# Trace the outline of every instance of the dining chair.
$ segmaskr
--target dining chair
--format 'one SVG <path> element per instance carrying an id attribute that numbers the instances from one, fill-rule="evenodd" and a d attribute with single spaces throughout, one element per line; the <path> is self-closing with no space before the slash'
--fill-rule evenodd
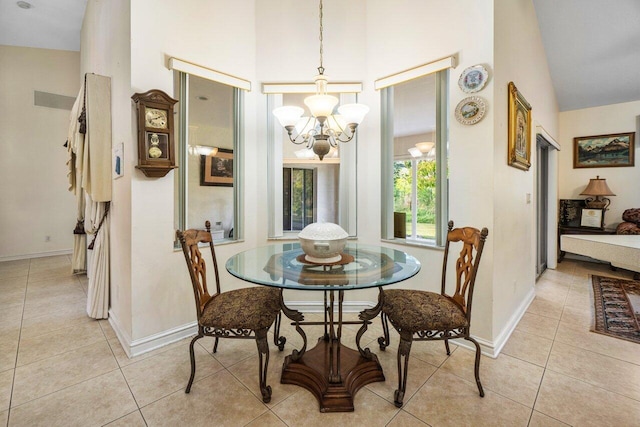
<path id="1" fill-rule="evenodd" d="M 445 246 L 440 293 L 419 290 L 395 289 L 382 291 L 383 304 L 381 317 L 384 336 L 378 338 L 380 349 L 384 350 L 390 343 L 390 339 L 388 322 L 390 322 L 400 335 L 397 357 L 398 371 L 398 388 L 394 394 L 394 404 L 398 407 L 402 407 L 406 389 L 409 355 L 413 341 L 444 340 L 447 355 L 450 355 L 448 339 L 463 338 L 475 344 L 475 378 L 480 396 L 485 397 L 479 376 L 479 368 L 481 352 L 479 344 L 470 334 L 471 312 L 474 286 L 483 248 L 488 232 L 487 228 L 480 230 L 471 227 L 453 228 L 454 222 L 449 220 L 447 237 Z M 451 295 L 446 294 L 446 273 L 450 244 L 462 242 L 462 248 L 456 262 L 455 277 L 455 292 Z"/>
<path id="2" fill-rule="evenodd" d="M 267 333 L 271 325 L 275 323 L 274 342 L 282 352 L 287 338 L 279 336 L 281 298 L 279 289 L 266 287 L 253 287 L 221 292 L 219 274 L 211 230 L 210 222 L 206 221 L 205 230 L 191 229 L 183 231 L 177 230 L 176 235 L 181 244 L 193 287 L 198 325 L 198 333 L 192 340 L 190 345 L 191 374 L 185 393 L 189 393 L 194 379 L 196 369 L 194 349 L 195 342 L 204 336 L 215 337 L 213 353 L 217 352 L 219 338 L 256 339 L 259 357 L 259 381 L 262 400 L 266 403 L 270 402 L 272 389 L 266 382 L 269 357 Z M 207 283 L 207 269 L 205 260 L 199 248 L 199 244 L 208 244 L 210 248 L 215 280 L 215 289 L 210 293 Z"/>

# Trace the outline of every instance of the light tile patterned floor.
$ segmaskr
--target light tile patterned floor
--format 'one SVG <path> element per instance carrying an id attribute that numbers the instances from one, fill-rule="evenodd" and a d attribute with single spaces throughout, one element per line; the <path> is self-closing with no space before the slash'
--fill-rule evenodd
<path id="1" fill-rule="evenodd" d="M 198 374 L 190 395 L 183 393 L 189 374 L 188 339 L 128 360 L 107 321 L 93 321 L 85 316 L 86 278 L 69 275 L 69 256 L 0 262 L 0 425 L 15 426 L 202 426 L 361 426 L 499 426 L 640 426 L 640 345 L 590 332 L 589 274 L 631 276 L 626 273 L 610 271 L 606 265 L 569 260 L 546 272 L 536 285 L 536 298 L 497 359 L 482 357 L 481 376 L 487 396 L 479 398 L 473 379 L 473 352 L 452 345 L 452 356 L 447 358 L 442 343 L 415 342 L 412 350 L 405 406 L 399 411 L 391 402 L 397 379 L 395 354 L 398 336 L 392 335 L 392 346 L 385 352 L 378 351 L 374 341 L 381 332 L 377 323 L 364 335 L 384 366 L 387 382 L 368 385 L 357 393 L 354 413 L 321 414 L 312 394 L 295 386 L 278 383 L 283 357 L 300 338 L 289 326 L 283 331 L 290 339 L 283 354 L 272 346 L 268 380 L 274 390 L 271 403 L 264 405 L 258 396 L 256 343 L 242 340 L 222 340 L 217 354 L 211 355 L 212 340 L 202 339 L 197 349 Z M 356 331 L 351 325 L 344 333 L 346 340 L 353 340 Z M 315 329 L 307 334 L 312 339 L 321 332 Z"/>

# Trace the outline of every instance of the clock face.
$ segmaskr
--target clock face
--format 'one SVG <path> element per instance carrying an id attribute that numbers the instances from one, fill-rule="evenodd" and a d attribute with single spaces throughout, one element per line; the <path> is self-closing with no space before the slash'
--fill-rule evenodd
<path id="1" fill-rule="evenodd" d="M 145 117 L 145 126 L 148 127 L 163 129 L 166 129 L 168 121 L 167 118 L 167 112 L 168 111 L 154 108 L 146 108 Z"/>

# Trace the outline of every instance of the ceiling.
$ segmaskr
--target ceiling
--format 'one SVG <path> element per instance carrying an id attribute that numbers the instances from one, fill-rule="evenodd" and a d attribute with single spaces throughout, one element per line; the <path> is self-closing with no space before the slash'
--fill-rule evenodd
<path id="1" fill-rule="evenodd" d="M 560 111 L 564 111 L 603 105 L 640 100 L 640 0 L 618 0 L 614 1 L 594 0 L 533 0 L 538 18 L 539 24 Z M 0 0 L 0 45 L 9 45 L 68 50 L 80 50 L 80 31 L 87 0 L 28 0 L 34 8 L 22 9 L 17 6 L 15 0 Z"/>
<path id="2" fill-rule="evenodd" d="M 17 0 L 0 0 L 0 45 L 6 45 L 80 51 L 80 33 L 86 6 L 88 0 L 27 0 L 33 7 L 29 9 L 23 9 L 17 6 Z"/>
<path id="3" fill-rule="evenodd" d="M 538 18 L 541 34 L 560 111 L 570 110 L 640 100 L 640 0 L 533 0 Z"/>

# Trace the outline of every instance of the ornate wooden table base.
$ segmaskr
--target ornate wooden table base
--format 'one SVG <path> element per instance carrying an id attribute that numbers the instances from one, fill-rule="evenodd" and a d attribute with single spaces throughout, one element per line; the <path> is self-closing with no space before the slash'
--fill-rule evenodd
<path id="1" fill-rule="evenodd" d="M 330 340 L 321 337 L 314 348 L 305 352 L 296 362 L 291 355 L 285 358 L 281 379 L 281 383 L 298 385 L 312 392 L 318 400 L 321 412 L 347 412 L 354 411 L 353 401 L 356 393 L 361 387 L 372 382 L 385 381 L 382 369 L 374 353 L 370 360 L 365 358 L 357 351 L 340 344 L 331 346 Z M 333 382 L 329 382 L 331 368 L 330 363 L 335 360 L 340 360 L 341 366 L 339 372 L 343 373 Z M 334 357 L 330 359 L 330 351 L 333 346 Z"/>

